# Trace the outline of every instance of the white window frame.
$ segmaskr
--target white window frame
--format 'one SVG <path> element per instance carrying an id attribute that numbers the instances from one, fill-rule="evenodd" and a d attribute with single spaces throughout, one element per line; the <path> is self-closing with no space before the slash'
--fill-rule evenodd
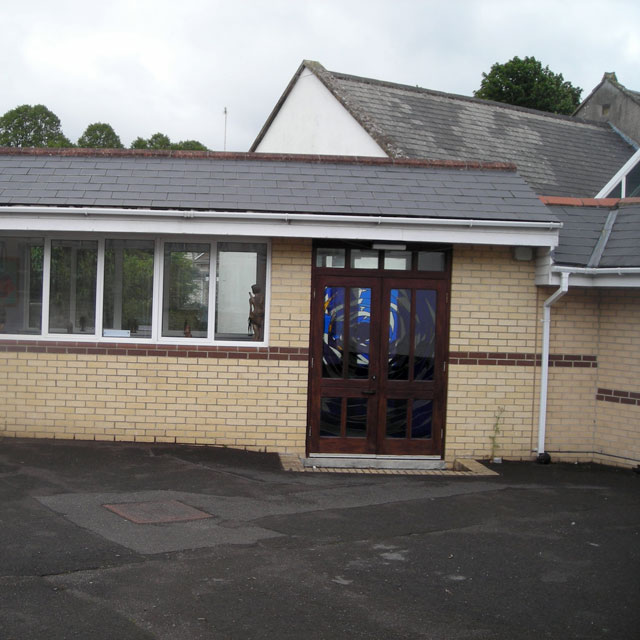
<path id="1" fill-rule="evenodd" d="M 55 233 L 35 233 L 21 232 L 10 236 L 44 238 L 43 262 L 42 313 L 40 333 L 16 334 L 0 333 L 0 340 L 80 342 L 95 342 L 114 343 L 184 345 L 243 347 L 264 347 L 268 345 L 270 324 L 271 282 L 271 239 L 262 237 L 190 235 L 186 236 L 138 234 L 136 238 L 154 241 L 154 267 L 152 291 L 152 329 L 150 338 L 103 336 L 103 323 L 105 248 L 106 239 L 127 239 L 132 237 L 119 234 Z M 263 340 L 215 340 L 215 323 L 217 248 L 219 242 L 227 243 L 266 244 L 265 302 L 265 316 Z M 209 276 L 209 301 L 207 331 L 207 338 L 193 338 L 162 336 L 162 316 L 164 264 L 164 245 L 171 242 L 208 244 L 210 253 Z M 51 333 L 49 325 L 51 260 L 51 240 L 92 240 L 98 242 L 98 250 L 96 272 L 96 316 L 94 334 Z M 247 302 L 247 317 L 250 309 Z"/>
<path id="2" fill-rule="evenodd" d="M 595 197 L 596 199 L 608 197 L 610 192 L 612 192 L 621 183 L 621 198 L 626 198 L 626 176 L 640 162 L 640 148 L 634 154 L 621 168 L 601 190 Z"/>

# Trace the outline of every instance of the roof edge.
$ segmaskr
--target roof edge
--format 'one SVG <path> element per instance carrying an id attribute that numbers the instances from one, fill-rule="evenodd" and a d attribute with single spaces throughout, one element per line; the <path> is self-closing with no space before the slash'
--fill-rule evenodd
<path id="1" fill-rule="evenodd" d="M 255 139 L 249 148 L 249 152 L 255 152 L 256 147 L 260 144 L 292 90 L 297 81 L 300 77 L 304 68 L 311 64 L 322 66 L 318 63 L 312 63 L 312 61 L 303 60 L 296 71 L 270 113 Z"/>
<path id="2" fill-rule="evenodd" d="M 515 164 L 504 162 L 491 162 L 417 159 L 405 158 L 308 154 L 299 154 L 244 152 L 227 152 L 172 150 L 124 149 L 55 148 L 41 147 L 0 147 L 0 155 L 31 156 L 88 157 L 121 158 L 163 158 L 186 159 L 231 160 L 316 163 L 347 164 L 455 169 L 474 169 L 515 172 L 517 168 Z"/>

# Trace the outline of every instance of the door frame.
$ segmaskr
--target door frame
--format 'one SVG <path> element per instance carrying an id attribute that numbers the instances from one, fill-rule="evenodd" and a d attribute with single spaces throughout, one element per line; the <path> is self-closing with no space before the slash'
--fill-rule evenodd
<path id="1" fill-rule="evenodd" d="M 396 381 L 387 381 L 386 370 L 383 375 L 381 358 L 388 344 L 388 333 L 382 327 L 384 297 L 392 288 L 413 287 L 418 284 L 437 291 L 436 324 L 438 328 L 435 361 L 442 368 L 434 378 L 434 405 L 433 424 L 438 433 L 433 433 L 432 441 L 437 452 L 426 454 L 430 457 L 444 458 L 446 403 L 447 391 L 450 311 L 451 249 L 450 245 L 409 244 L 400 246 L 413 253 L 411 268 L 407 270 L 385 269 L 385 251 L 391 245 L 385 244 L 385 250 L 379 251 L 378 269 L 349 269 L 351 249 L 371 250 L 372 243 L 354 242 L 349 243 L 318 241 L 314 244 L 312 276 L 307 430 L 306 455 L 326 453 L 352 455 L 412 456 L 425 454 L 417 450 L 424 449 L 417 440 L 413 442 L 408 438 L 395 443 L 384 437 L 384 420 L 378 418 L 391 387 L 396 386 Z M 371 336 L 375 336 L 375 347 L 370 349 L 372 371 L 378 377 L 373 390 L 371 379 L 322 379 L 322 338 L 324 331 L 324 316 L 321 310 L 324 299 L 324 288 L 328 278 L 336 282 L 336 286 L 370 286 L 379 293 L 372 303 L 382 312 L 374 315 Z M 358 451 L 344 451 L 345 438 L 323 438 L 321 443 L 318 431 L 313 431 L 313 420 L 320 412 L 320 383 L 324 390 L 334 388 L 341 397 L 368 397 L 367 410 L 370 421 L 366 438 L 349 441 Z M 344 264 L 340 267 L 315 266 L 319 263 L 318 248 L 342 249 L 345 253 Z M 418 252 L 442 254 L 444 263 L 438 271 L 418 270 Z M 408 381 L 406 385 L 423 384 Z M 346 410 L 343 401 L 342 415 Z"/>

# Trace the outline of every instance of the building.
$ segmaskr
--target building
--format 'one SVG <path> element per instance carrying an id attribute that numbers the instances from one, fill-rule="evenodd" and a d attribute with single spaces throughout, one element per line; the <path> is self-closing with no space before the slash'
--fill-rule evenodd
<path id="1" fill-rule="evenodd" d="M 507 157 L 418 158 L 360 108 L 342 114 L 352 97 L 343 95 L 337 107 L 314 101 L 356 127 L 335 138 L 359 140 L 356 157 L 281 154 L 19 149 L 0 149 L 0 398 L 0 435 L 210 444 L 295 454 L 316 465 L 362 464 L 449 467 L 459 458 L 533 459 L 543 451 L 560 460 L 596 461 L 629 466 L 640 462 L 638 329 L 640 254 L 639 200 L 593 197 L 637 151 L 608 126 L 507 108 L 493 119 L 494 151 Z M 519 170 L 505 151 L 526 148 L 511 141 L 526 132 L 549 157 L 544 162 L 532 154 Z M 286 94 L 255 146 L 272 139 L 269 130 L 288 108 Z M 394 85 L 396 111 L 406 111 L 399 96 L 414 90 Z M 596 140 L 594 161 L 584 162 L 589 140 Z M 324 143 L 323 110 L 319 109 L 317 141 Z M 499 141 L 501 117 L 513 124 Z M 550 140 L 562 134 L 565 142 L 549 151 Z M 291 109 L 290 125 L 305 118 Z M 582 193 L 590 180 L 598 184 L 590 194 Z M 449 117 L 451 131 L 462 131 Z"/>

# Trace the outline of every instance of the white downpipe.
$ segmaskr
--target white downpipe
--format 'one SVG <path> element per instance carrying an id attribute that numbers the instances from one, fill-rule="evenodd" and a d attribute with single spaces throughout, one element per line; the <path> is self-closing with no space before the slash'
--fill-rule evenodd
<path id="1" fill-rule="evenodd" d="M 562 272 L 560 288 L 556 291 L 544 302 L 543 309 L 543 331 L 540 394 L 539 411 L 538 440 L 538 446 L 537 450 L 539 456 L 545 452 L 546 418 L 548 386 L 549 352 L 551 308 L 553 304 L 567 293 L 569 282 L 569 272 Z"/>

